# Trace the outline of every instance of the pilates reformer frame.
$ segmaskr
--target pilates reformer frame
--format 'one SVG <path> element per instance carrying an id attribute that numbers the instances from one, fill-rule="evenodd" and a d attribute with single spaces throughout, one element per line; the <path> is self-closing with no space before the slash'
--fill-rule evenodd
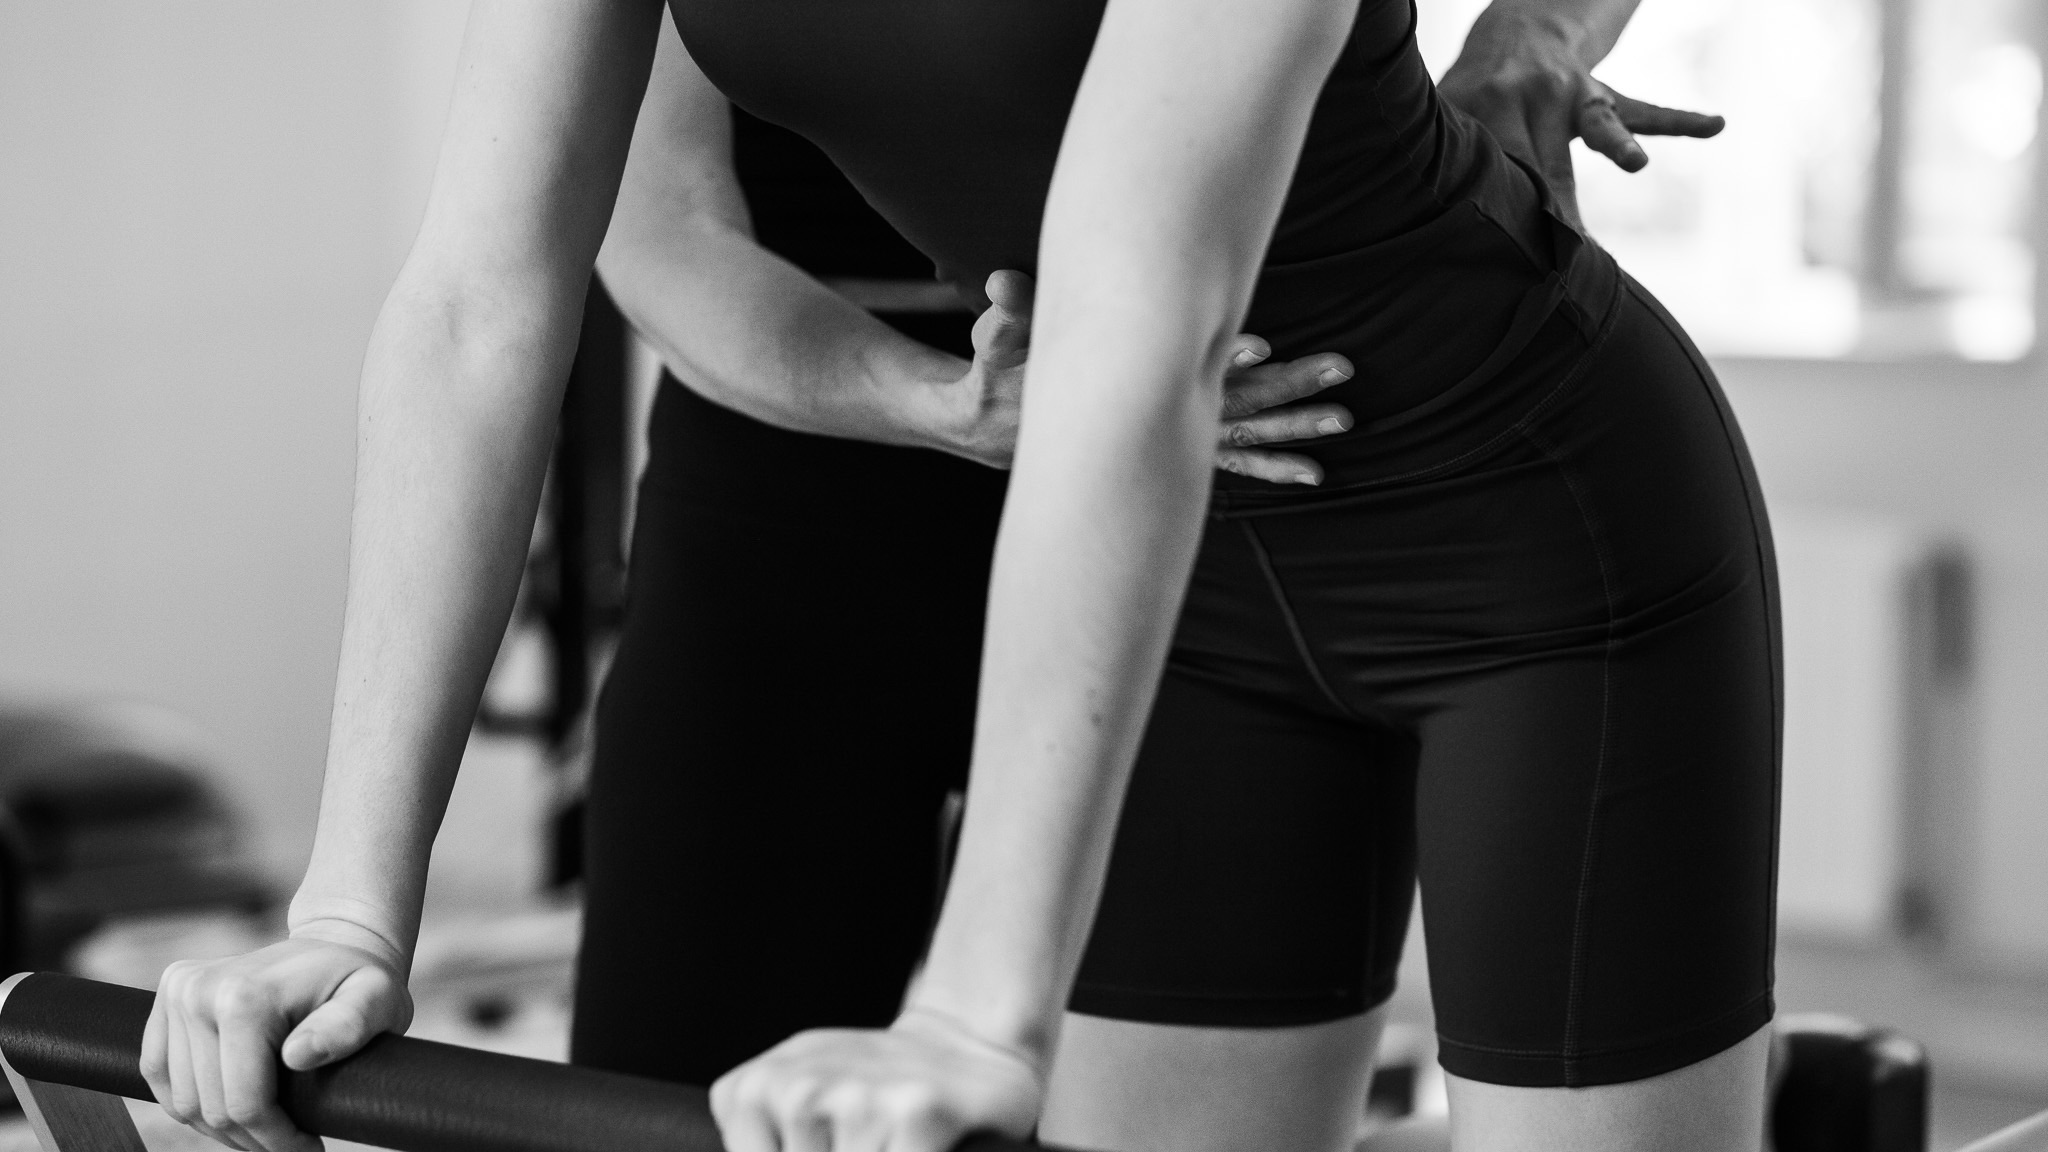
<path id="1" fill-rule="evenodd" d="M 280 1098 L 287 1115 L 305 1132 L 407 1152 L 723 1152 L 702 1088 L 383 1034 L 354 1056 L 310 1072 L 279 1071 Z M 155 995 L 150 992 L 50 973 L 22 973 L 0 983 L 0 1063 L 45 1152 L 147 1152 L 121 1098 L 154 1100 L 138 1069 L 142 1035 Z M 979 1133 L 964 1140 L 955 1152 L 1021 1152 L 1037 1146 Z"/>
<path id="2" fill-rule="evenodd" d="M 723 1152 L 704 1089 L 385 1034 L 348 1059 L 310 1072 L 279 1071 L 280 1099 L 288 1116 L 305 1132 L 406 1152 Z M 148 1152 L 119 1097 L 154 1100 L 138 1069 L 142 1034 L 154 997 L 150 992 L 49 973 L 22 973 L 0 983 L 0 1063 L 45 1152 Z M 1970 1144 L 1963 1152 L 2048 1152 L 2048 1112 Z M 1025 1152 L 1039 1146 L 979 1133 L 964 1140 L 954 1152 Z"/>

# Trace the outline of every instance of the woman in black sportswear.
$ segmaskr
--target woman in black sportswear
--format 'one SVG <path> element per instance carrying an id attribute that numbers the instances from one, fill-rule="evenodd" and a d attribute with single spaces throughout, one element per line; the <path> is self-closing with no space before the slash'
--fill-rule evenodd
<path id="1" fill-rule="evenodd" d="M 577 1063 L 703 1085 L 778 1040 L 808 1026 L 886 1026 L 896 1013 L 931 921 L 939 878 L 938 832 L 951 794 L 965 787 L 988 570 L 1006 477 L 999 469 L 1016 414 L 1002 382 L 946 452 L 811 434 L 819 389 L 805 380 L 785 394 L 762 389 L 757 358 L 706 356 L 707 328 L 767 328 L 757 319 L 722 319 L 706 293 L 728 288 L 699 272 L 716 243 L 755 243 L 859 301 L 905 336 L 969 360 L 975 317 L 812 145 L 751 115 L 698 108 L 673 33 L 666 31 L 601 267 L 616 298 L 690 383 L 663 375 L 650 423 L 648 468 L 640 486 L 627 618 L 599 710 L 587 829 L 584 924 L 571 1057 Z M 1350 423 L 1342 408 L 1310 404 L 1228 422 L 1222 437 L 1229 466 L 1286 481 L 1317 466 L 1295 453 L 1241 445 L 1313 436 L 1318 422 Z M 1314 356 L 1239 373 L 1229 385 L 1240 409 L 1309 396 L 1340 358 Z M 824 961 L 809 945 L 822 934 L 862 941 Z M 983 346 L 1021 336 L 1021 325 L 1004 325 Z"/>
<path id="2" fill-rule="evenodd" d="M 1413 864 L 1420 866 L 1460 1146 L 1752 1148 L 1761 1136 L 1762 1028 L 1768 1019 L 1775 694 L 1768 542 L 1743 454 L 1710 377 L 1670 321 L 1547 203 L 1542 185 L 1437 98 L 1412 49 L 1412 10 L 1380 0 L 1117 0 L 1089 5 L 687 0 L 676 11 L 693 56 L 730 96 L 820 143 L 892 222 L 969 292 L 1006 266 L 1038 274 L 1029 388 L 992 584 L 972 787 L 960 856 L 925 972 L 890 1030 L 804 1034 L 721 1080 L 714 1101 L 733 1148 L 934 1148 L 979 1125 L 1097 1146 L 1336 1145 L 1347 1134 Z M 265 989 L 288 988 L 286 1062 L 317 1063 L 367 1027 L 386 1026 L 452 739 L 514 562 L 507 557 L 576 279 L 597 247 L 650 30 L 627 3 L 479 8 L 434 206 L 366 369 L 364 454 L 351 608 L 320 847 L 295 907 L 295 940 L 261 961 Z M 1230 335 L 1246 315 L 1283 357 L 1323 347 L 1349 355 L 1371 386 L 1335 388 L 1359 425 L 1313 448 L 1325 484 L 1297 496 L 1207 477 Z M 249 966 L 181 970 L 152 1026 L 149 1073 L 173 1108 L 282 1139 L 261 1101 L 269 1026 L 212 1011 Z"/>

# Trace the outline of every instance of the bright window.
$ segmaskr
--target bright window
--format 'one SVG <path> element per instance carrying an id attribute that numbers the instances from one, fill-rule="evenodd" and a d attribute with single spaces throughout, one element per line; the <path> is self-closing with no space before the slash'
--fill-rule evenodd
<path id="1" fill-rule="evenodd" d="M 1588 226 L 1627 268 L 1664 300 L 1711 355 L 1890 358 L 1936 355 L 2006 361 L 2026 354 L 2034 340 L 2033 166 L 2042 80 L 2040 59 L 2024 35 L 2023 0 L 1647 0 L 1599 76 L 1621 91 L 1641 99 L 1724 114 L 1730 127 L 1712 142 L 1644 140 L 1653 163 L 1632 176 L 1578 147 L 1580 200 Z M 1448 65 L 1481 4 L 1472 0 L 1423 0 L 1422 46 L 1435 71 Z"/>

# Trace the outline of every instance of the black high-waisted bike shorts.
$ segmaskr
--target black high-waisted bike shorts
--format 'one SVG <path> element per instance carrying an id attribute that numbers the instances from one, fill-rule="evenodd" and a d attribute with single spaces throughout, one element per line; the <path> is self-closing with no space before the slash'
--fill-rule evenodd
<path id="1" fill-rule="evenodd" d="M 1146 1022 L 1279 1027 L 1365 1012 L 1390 995 L 1418 873 L 1442 1066 L 1461 1077 L 1514 1086 L 1588 1085 L 1642 1079 L 1721 1052 L 1771 1019 L 1779 706 L 1776 604 L 1769 532 L 1746 450 L 1711 372 L 1667 313 L 1606 262 L 1592 309 L 1580 284 L 1477 399 L 1356 436 L 1357 453 L 1322 453 L 1330 474 L 1324 491 L 1287 494 L 1246 481 L 1221 484 L 1125 808 L 1104 897 L 1071 1006 L 1078 1012 Z"/>

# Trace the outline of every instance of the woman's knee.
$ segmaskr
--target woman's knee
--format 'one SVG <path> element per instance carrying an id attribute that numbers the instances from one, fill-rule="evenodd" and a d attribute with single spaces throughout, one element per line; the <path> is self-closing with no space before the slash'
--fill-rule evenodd
<path id="1" fill-rule="evenodd" d="M 1154 1024 L 1069 1013 L 1065 1021 L 1040 1127 L 1040 1137 L 1049 1144 L 1123 1152 L 1202 1152 L 1249 1148 L 1333 1152 L 1354 1146 L 1384 1013 L 1375 1011 L 1330 1022 L 1291 1027 L 1231 1028 Z"/>
<path id="2" fill-rule="evenodd" d="M 1635 1081 L 1576 1088 L 1536 1088 L 1498 1085 L 1449 1076 L 1452 1148 L 1456 1152 L 1756 1152 L 1763 1142 L 1767 1066 L 1771 1031 L 1768 1024 L 1723 1051 L 1673 1071 Z"/>

